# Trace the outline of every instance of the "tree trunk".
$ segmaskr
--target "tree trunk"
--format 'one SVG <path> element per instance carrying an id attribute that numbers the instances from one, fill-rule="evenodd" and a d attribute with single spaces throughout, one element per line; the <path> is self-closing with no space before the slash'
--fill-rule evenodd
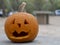
<path id="1" fill-rule="evenodd" d="M 4 2 L 5 1 L 1 0 L 1 9 L 3 9 L 3 16 L 7 15 L 6 14 L 5 11 L 5 7 Z"/>

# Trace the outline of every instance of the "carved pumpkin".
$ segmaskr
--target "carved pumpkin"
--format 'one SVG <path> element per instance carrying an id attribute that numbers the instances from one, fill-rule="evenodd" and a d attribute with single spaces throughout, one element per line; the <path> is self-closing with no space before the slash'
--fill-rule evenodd
<path id="1" fill-rule="evenodd" d="M 32 15 L 28 13 L 23 12 L 19 12 L 17 13 L 16 13 L 8 17 L 5 23 L 5 31 L 7 36 L 11 41 L 16 42 L 22 42 L 33 41 L 37 35 L 38 33 L 38 24 L 36 18 Z"/>

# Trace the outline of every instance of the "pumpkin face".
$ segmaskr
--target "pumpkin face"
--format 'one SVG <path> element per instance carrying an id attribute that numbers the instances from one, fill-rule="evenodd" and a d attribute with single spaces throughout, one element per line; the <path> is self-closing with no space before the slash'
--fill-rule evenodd
<path id="1" fill-rule="evenodd" d="M 36 18 L 32 15 L 27 13 L 19 12 L 21 13 L 17 13 L 12 15 L 8 17 L 5 23 L 5 31 L 7 36 L 11 41 L 16 42 L 25 42 L 34 40 L 37 35 L 38 31 L 38 24 Z"/>

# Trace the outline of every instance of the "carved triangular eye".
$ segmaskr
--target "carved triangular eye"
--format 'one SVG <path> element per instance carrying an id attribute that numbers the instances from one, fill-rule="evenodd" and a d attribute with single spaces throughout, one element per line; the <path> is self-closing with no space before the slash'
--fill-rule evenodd
<path id="1" fill-rule="evenodd" d="M 15 18 L 12 23 L 14 24 L 15 22 Z"/>
<path id="2" fill-rule="evenodd" d="M 24 24 L 29 24 L 26 19 L 24 22 Z"/>

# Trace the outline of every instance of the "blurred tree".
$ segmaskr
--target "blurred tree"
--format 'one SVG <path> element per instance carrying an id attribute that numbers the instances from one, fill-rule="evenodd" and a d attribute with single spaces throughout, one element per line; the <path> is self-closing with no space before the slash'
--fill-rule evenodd
<path id="1" fill-rule="evenodd" d="M 17 10 L 18 10 L 19 5 L 23 2 L 26 2 L 27 3 L 26 8 L 25 8 L 27 12 L 32 13 L 34 9 L 34 3 L 33 5 L 34 0 L 4 0 L 5 5 L 7 9 L 12 11 Z"/>
<path id="2" fill-rule="evenodd" d="M 53 11 L 57 9 L 60 9 L 60 0 L 49 0 L 49 1 L 51 5 L 51 6 L 50 10 Z"/>
<path id="3" fill-rule="evenodd" d="M 60 9 L 60 0 L 36 0 L 34 1 L 35 9 L 38 10 L 48 10 L 53 11 L 57 9 Z"/>
<path id="4" fill-rule="evenodd" d="M 18 2 L 18 0 L 10 0 L 11 5 L 13 9 L 13 10 L 17 10 Z"/>
<path id="5" fill-rule="evenodd" d="M 34 1 L 35 7 L 35 9 L 38 10 L 42 10 L 45 3 L 45 0 L 36 0 Z"/>
<path id="6" fill-rule="evenodd" d="M 55 2 L 56 1 L 50 0 L 49 1 L 51 5 L 50 11 L 51 9 L 51 11 L 55 10 L 56 4 L 55 6 Z"/>
<path id="7" fill-rule="evenodd" d="M 4 3 L 7 9 L 13 11 L 12 5 L 10 0 L 4 0 Z"/>
<path id="8" fill-rule="evenodd" d="M 1 5 L 0 10 L 1 8 L 3 12 L 3 16 L 7 15 L 6 14 L 5 12 L 5 8 L 4 1 L 3 0 L 0 0 L 0 5 L 1 3 L 0 7 Z"/>
<path id="9" fill-rule="evenodd" d="M 25 8 L 27 12 L 31 13 L 35 10 L 49 10 L 53 11 L 57 9 L 60 9 L 60 0 L 0 0 L 0 8 L 4 7 L 3 8 L 5 11 L 5 8 L 9 10 L 10 11 L 14 11 L 18 10 L 19 5 L 23 2 L 26 2 L 27 3 L 26 8 Z"/>
<path id="10" fill-rule="evenodd" d="M 28 13 L 32 13 L 34 10 L 34 3 L 33 5 L 34 0 L 18 0 L 18 4 L 19 2 L 18 7 L 22 2 L 26 2 L 27 3 L 26 8 L 25 8 Z"/>

